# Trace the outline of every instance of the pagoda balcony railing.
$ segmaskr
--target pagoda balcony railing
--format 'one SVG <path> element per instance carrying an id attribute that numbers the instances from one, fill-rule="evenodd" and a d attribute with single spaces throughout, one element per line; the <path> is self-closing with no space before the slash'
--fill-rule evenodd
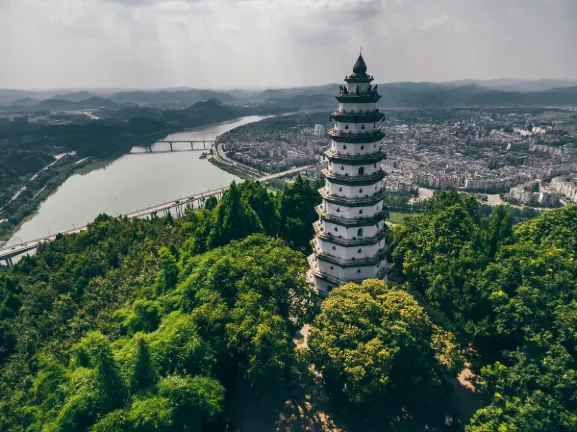
<path id="1" fill-rule="evenodd" d="M 339 93 L 336 97 L 337 100 L 342 103 L 374 103 L 381 99 L 382 96 L 375 92 L 367 93 L 360 93 L 358 94 L 354 92 L 349 92 L 347 93 Z"/>
<path id="2" fill-rule="evenodd" d="M 317 269 L 311 269 L 311 273 L 319 278 L 331 283 L 335 285 L 335 288 L 350 282 L 360 284 L 366 279 L 364 278 L 344 279 L 328 273 L 321 272 Z M 378 279 L 382 279 L 386 272 L 386 267 L 384 264 L 377 272 L 377 273 L 374 277 Z"/>
<path id="3" fill-rule="evenodd" d="M 386 247 L 381 250 L 375 255 L 371 257 L 366 257 L 358 258 L 354 257 L 348 258 L 343 258 L 335 256 L 331 254 L 324 253 L 316 248 L 313 251 L 318 258 L 330 263 L 345 267 L 376 265 L 377 264 L 385 259 L 387 249 Z"/>
<path id="4" fill-rule="evenodd" d="M 347 111 L 343 110 L 339 110 L 331 113 L 331 117 L 336 121 L 352 123 L 369 123 L 380 122 L 386 115 L 382 113 L 377 110 L 357 111 L 351 110 Z"/>
<path id="5" fill-rule="evenodd" d="M 379 229 L 376 235 L 368 237 L 357 237 L 355 236 L 351 239 L 344 238 L 340 235 L 334 235 L 329 232 L 325 232 L 320 225 L 319 221 L 317 221 L 312 224 L 316 234 L 321 240 L 325 240 L 342 246 L 355 246 L 372 245 L 382 240 L 387 241 L 389 231 L 387 225 L 383 223 L 383 228 Z"/>
<path id="6" fill-rule="evenodd" d="M 379 222 L 383 221 L 387 216 L 387 212 L 382 210 L 371 216 L 367 216 L 349 217 L 351 218 L 336 216 L 328 213 L 319 205 L 314 208 L 320 218 L 328 222 L 335 222 L 339 224 L 346 225 L 352 225 L 365 226 L 374 225 Z"/>
<path id="7" fill-rule="evenodd" d="M 382 188 L 371 194 L 366 194 L 362 196 L 350 197 L 343 196 L 339 195 L 335 195 L 328 193 L 323 187 L 319 191 L 322 198 L 329 202 L 338 202 L 344 205 L 348 204 L 357 205 L 366 203 L 369 204 L 378 201 L 382 200 L 386 195 L 386 190 Z"/>
<path id="8" fill-rule="evenodd" d="M 327 168 L 326 168 L 321 171 L 324 176 L 330 181 L 334 181 L 335 183 L 350 184 L 372 184 L 380 181 L 387 175 L 384 171 L 380 169 L 376 172 L 372 174 L 367 175 L 351 176 L 347 174 L 343 175 L 336 173 Z"/>
<path id="9" fill-rule="evenodd" d="M 370 143 L 381 140 L 385 137 L 385 133 L 381 130 L 371 131 L 367 130 L 363 132 L 339 131 L 340 130 L 331 129 L 327 134 L 330 138 L 337 142 L 354 143 Z"/>
<path id="10" fill-rule="evenodd" d="M 365 117 L 384 116 L 384 113 L 381 113 L 377 107 L 375 110 L 338 110 L 331 113 L 332 117 L 336 116 Z"/>
<path id="11" fill-rule="evenodd" d="M 342 163 L 352 165 L 366 165 L 376 163 L 386 159 L 385 153 L 380 149 L 377 151 L 372 153 L 364 154 L 359 154 L 353 155 L 336 153 L 335 151 L 331 150 L 326 151 L 324 154 L 331 162 Z"/>

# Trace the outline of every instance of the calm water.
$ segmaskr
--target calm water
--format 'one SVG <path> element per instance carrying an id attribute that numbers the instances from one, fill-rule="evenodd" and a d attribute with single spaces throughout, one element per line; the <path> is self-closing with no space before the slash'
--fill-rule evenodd
<path id="1" fill-rule="evenodd" d="M 195 151 L 129 154 L 82 174 L 76 174 L 67 179 L 56 192 L 43 203 L 34 217 L 23 224 L 9 241 L 9 245 L 31 240 L 86 224 L 102 213 L 110 215 L 126 214 L 136 210 L 185 196 L 227 185 L 238 178 L 199 158 L 201 152 Z M 265 118 L 260 116 L 248 116 L 237 120 L 194 129 L 189 131 L 169 135 L 164 139 L 214 140 L 216 136 L 238 126 Z M 153 149 L 168 149 L 168 144 L 157 143 L 153 145 Z M 134 148 L 133 152 L 143 152 L 142 148 Z"/>

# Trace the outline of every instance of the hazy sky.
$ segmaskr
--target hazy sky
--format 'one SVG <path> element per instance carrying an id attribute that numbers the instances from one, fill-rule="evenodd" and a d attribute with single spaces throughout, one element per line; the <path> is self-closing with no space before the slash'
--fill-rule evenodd
<path id="1" fill-rule="evenodd" d="M 158 87 L 243 88 L 283 87 L 339 82 L 350 72 L 361 45 L 370 71 L 379 82 L 402 81 L 441 81 L 470 78 L 577 78 L 577 0 L 0 0 L 0 88 Z"/>

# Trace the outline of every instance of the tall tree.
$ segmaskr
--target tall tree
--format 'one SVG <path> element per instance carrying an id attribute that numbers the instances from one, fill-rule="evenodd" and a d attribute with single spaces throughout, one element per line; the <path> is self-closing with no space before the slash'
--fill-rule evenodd
<path id="1" fill-rule="evenodd" d="M 234 181 L 215 209 L 212 218 L 211 229 L 207 241 L 207 247 L 213 248 L 227 244 L 232 240 L 241 239 L 251 234 L 265 231 L 256 213 L 251 207 L 247 200 L 242 198 L 239 188 Z"/>

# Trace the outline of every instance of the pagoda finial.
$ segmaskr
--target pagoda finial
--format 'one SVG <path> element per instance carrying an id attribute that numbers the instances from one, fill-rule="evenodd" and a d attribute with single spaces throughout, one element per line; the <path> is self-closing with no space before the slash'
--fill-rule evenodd
<path id="1" fill-rule="evenodd" d="M 361 48 L 361 52 L 356 63 L 355 64 L 353 68 L 353 75 L 361 75 L 366 74 L 367 68 L 367 67 L 362 56 L 362 46 Z"/>

